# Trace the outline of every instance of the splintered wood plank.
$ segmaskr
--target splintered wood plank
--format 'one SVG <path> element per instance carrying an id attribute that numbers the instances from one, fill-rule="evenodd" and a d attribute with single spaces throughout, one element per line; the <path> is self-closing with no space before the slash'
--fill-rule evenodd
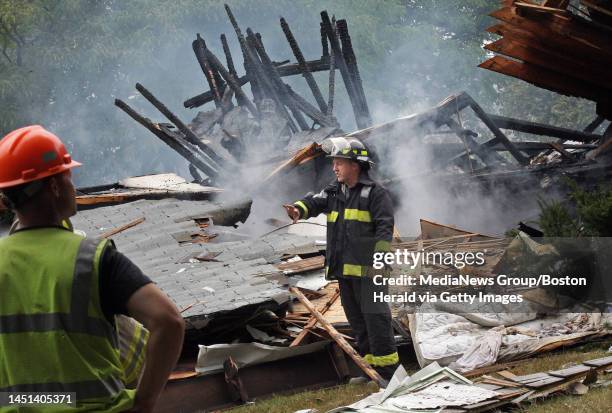
<path id="1" fill-rule="evenodd" d="M 490 383 L 481 382 L 477 382 L 479 383 L 475 383 L 474 385 L 481 388 L 494 391 L 504 388 L 502 385 L 488 384 Z"/>
<path id="2" fill-rule="evenodd" d="M 547 373 L 543 372 L 537 372 L 539 373 L 535 373 L 527 375 L 520 376 L 516 376 L 513 380 L 521 383 L 525 383 L 535 381 L 541 380 L 545 378 L 549 377 Z"/>
<path id="3" fill-rule="evenodd" d="M 580 43 L 585 47 L 589 47 L 604 53 L 609 53 L 609 41 L 606 33 L 600 30 L 595 30 L 591 27 L 582 25 L 571 19 L 557 19 L 558 16 L 551 16 L 552 18 L 547 20 L 545 25 L 540 21 L 521 16 L 516 13 L 516 8 L 512 7 L 505 7 L 488 14 L 492 17 L 510 24 L 520 27 L 544 38 L 557 35 L 563 38 L 571 39 Z"/>
<path id="4" fill-rule="evenodd" d="M 102 234 L 100 237 L 105 239 L 124 231 L 137 225 L 145 221 L 145 217 L 141 217 L 117 228 L 113 229 Z"/>
<path id="5" fill-rule="evenodd" d="M 612 52 L 586 46 L 582 43 L 568 37 L 551 32 L 545 36 L 538 32 L 532 32 L 523 28 L 505 22 L 501 22 L 486 29 L 486 31 L 523 44 L 528 45 L 532 48 L 545 51 L 549 50 L 558 54 L 564 54 L 569 58 L 587 65 L 595 66 L 599 66 L 604 62 L 608 62 L 612 61 Z"/>
<path id="6" fill-rule="evenodd" d="M 612 74 L 610 70 L 599 65 L 593 65 L 587 64 L 581 59 L 572 58 L 566 51 L 562 54 L 549 48 L 547 50 L 530 44 L 524 44 L 523 42 L 507 37 L 505 37 L 492 43 L 485 45 L 484 49 L 506 56 L 521 60 L 525 62 L 544 67 L 552 71 L 557 72 L 572 77 L 578 78 L 588 83 L 612 88 Z"/>
<path id="7" fill-rule="evenodd" d="M 549 13 L 557 13 L 565 15 L 567 12 L 566 10 L 554 7 L 544 6 L 542 6 L 534 4 L 522 2 L 515 2 L 514 5 L 519 8 L 528 9 L 544 12 Z"/>
<path id="8" fill-rule="evenodd" d="M 300 345 L 305 338 L 308 334 L 310 330 L 316 325 L 317 321 L 316 317 L 311 316 L 304 328 L 298 335 L 290 345 L 289 347 L 294 347 Z M 325 314 L 331 307 L 336 301 L 339 297 L 339 287 L 329 300 L 320 311 L 321 314 Z"/>
<path id="9" fill-rule="evenodd" d="M 325 257 L 322 255 L 296 261 L 288 262 L 284 262 L 277 265 L 277 268 L 282 271 L 286 274 L 297 274 L 305 272 L 324 268 L 324 263 Z"/>
<path id="10" fill-rule="evenodd" d="M 529 383 L 524 383 L 524 385 L 530 388 L 538 389 L 544 387 L 557 383 L 564 381 L 564 379 L 559 377 L 548 376 L 548 377 L 537 381 L 527 382 Z"/>
<path id="11" fill-rule="evenodd" d="M 612 365 L 612 356 L 602 358 L 585 361 L 581 364 L 587 365 L 585 366 L 598 367 L 596 368 L 603 367 L 608 365 Z"/>
<path id="12" fill-rule="evenodd" d="M 297 288 L 291 287 L 290 290 L 292 294 L 296 296 L 301 303 L 305 306 L 318 321 L 323 328 L 328 332 L 331 337 L 338 345 L 351 358 L 364 373 L 374 381 L 381 386 L 385 385 L 382 378 L 356 351 L 344 338 L 324 317 Z"/>
<path id="13" fill-rule="evenodd" d="M 530 390 L 523 388 L 518 389 L 514 388 L 505 388 L 503 389 L 496 390 L 496 391 L 499 395 L 496 397 L 501 400 L 512 399 L 513 399 L 519 396 L 528 392 Z"/>
<path id="14" fill-rule="evenodd" d="M 545 68 L 527 63 L 511 60 L 498 55 L 478 65 L 479 67 L 523 80 L 532 84 L 564 95 L 580 97 L 595 101 L 608 102 L 611 100 L 612 90 L 600 88 L 587 84 L 579 79 L 563 75 L 549 70 Z"/>
<path id="15" fill-rule="evenodd" d="M 549 375 L 557 377 L 566 378 L 570 377 L 590 371 L 591 367 L 584 365 L 579 365 L 571 367 L 565 369 L 557 370 L 548 372 Z"/>
<path id="16" fill-rule="evenodd" d="M 503 370 L 496 373 L 497 374 L 507 379 L 514 381 L 516 381 L 517 376 L 513 373 L 507 370 Z"/>

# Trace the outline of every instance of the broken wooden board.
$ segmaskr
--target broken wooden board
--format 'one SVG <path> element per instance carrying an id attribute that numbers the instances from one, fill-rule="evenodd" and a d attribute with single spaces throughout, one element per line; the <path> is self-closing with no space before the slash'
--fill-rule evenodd
<path id="1" fill-rule="evenodd" d="M 172 197 L 179 199 L 208 199 L 216 194 L 223 192 L 223 189 L 208 186 L 204 186 L 194 183 L 187 183 L 186 180 L 174 174 L 158 174 L 128 178 L 111 185 L 107 185 L 97 188 L 82 188 L 77 190 L 77 193 L 83 194 L 76 197 L 77 205 L 86 206 L 92 206 L 100 204 L 110 204 L 130 202 L 141 199 L 160 199 Z"/>
<path id="2" fill-rule="evenodd" d="M 282 262 L 282 263 L 276 265 L 277 268 L 282 271 L 286 275 L 292 275 L 320 269 L 324 268 L 324 264 L 325 258 L 323 255 L 307 258 L 295 261 Z"/>

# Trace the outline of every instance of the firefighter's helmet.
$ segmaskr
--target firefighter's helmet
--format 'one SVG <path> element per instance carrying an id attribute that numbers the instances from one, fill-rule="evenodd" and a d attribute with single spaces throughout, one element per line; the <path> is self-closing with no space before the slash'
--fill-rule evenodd
<path id="1" fill-rule="evenodd" d="M 344 158 L 353 160 L 365 166 L 370 166 L 374 164 L 372 160 L 372 155 L 367 148 L 362 142 L 355 138 L 337 137 L 329 138 L 323 141 L 321 145 L 323 151 L 327 153 L 327 157 L 336 158 Z"/>

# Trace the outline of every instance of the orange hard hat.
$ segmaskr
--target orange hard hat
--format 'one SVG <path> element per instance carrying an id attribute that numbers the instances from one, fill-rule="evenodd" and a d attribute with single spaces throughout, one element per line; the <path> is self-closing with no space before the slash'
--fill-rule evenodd
<path id="1" fill-rule="evenodd" d="M 38 125 L 31 125 L 13 131 L 0 140 L 0 189 L 8 188 L 34 181 L 53 175 L 61 173 L 72 168 L 82 165 L 72 159 L 61 140 L 55 135 Z"/>

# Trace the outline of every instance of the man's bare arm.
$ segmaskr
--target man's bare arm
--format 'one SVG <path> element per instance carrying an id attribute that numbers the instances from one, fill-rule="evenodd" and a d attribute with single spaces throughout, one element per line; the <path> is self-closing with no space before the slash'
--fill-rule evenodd
<path id="1" fill-rule="evenodd" d="M 130 315 L 144 325 L 150 332 L 147 349 L 145 369 L 137 390 L 134 410 L 138 412 L 148 412 L 152 411 L 158 398 L 166 383 L 168 378 L 178 359 L 182 346 L 185 326 L 182 317 L 174 304 L 155 284 L 150 283 L 137 290 L 130 298 L 127 303 L 127 309 Z"/>

